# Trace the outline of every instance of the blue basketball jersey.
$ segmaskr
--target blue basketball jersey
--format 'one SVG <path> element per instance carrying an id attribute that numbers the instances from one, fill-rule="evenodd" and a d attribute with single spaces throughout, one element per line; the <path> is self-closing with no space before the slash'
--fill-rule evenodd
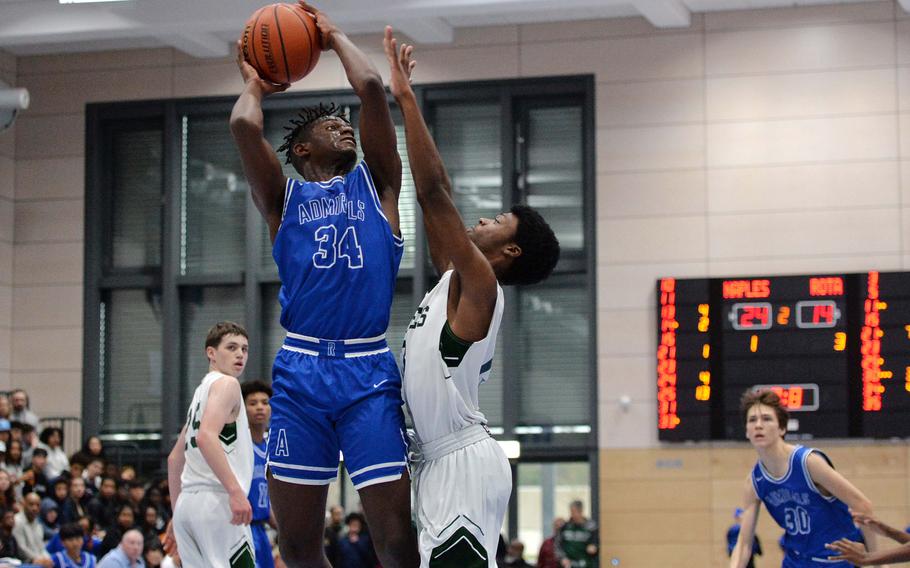
<path id="1" fill-rule="evenodd" d="M 379 197 L 366 163 L 361 161 L 350 173 L 320 183 L 287 179 L 283 217 L 273 245 L 273 254 L 282 284 L 279 300 L 282 307 L 281 324 L 288 332 L 322 339 L 351 339 L 375 337 L 384 334 L 388 326 L 397 273 L 403 251 L 403 239 L 394 235 L 382 210 Z"/>
<path id="2" fill-rule="evenodd" d="M 248 498 L 252 508 L 252 519 L 254 522 L 263 521 L 268 521 L 270 514 L 270 506 L 266 473 L 267 451 L 267 438 L 260 443 L 254 443 L 254 464 L 253 475 Z"/>
<path id="3" fill-rule="evenodd" d="M 783 540 L 786 557 L 783 566 L 851 566 L 844 562 L 832 562 L 827 558 L 835 553 L 825 548 L 825 544 L 844 538 L 863 543 L 862 534 L 853 522 L 847 506 L 835 497 L 822 495 L 812 480 L 807 467 L 807 459 L 814 451 L 831 463 L 823 453 L 816 449 L 797 446 L 791 455 L 788 471 L 782 478 L 773 478 L 758 460 L 753 469 L 751 479 L 756 493 L 777 523 L 786 531 Z"/>
<path id="4" fill-rule="evenodd" d="M 95 568 L 96 564 L 96 560 L 95 556 L 82 550 L 80 562 L 79 564 L 75 563 L 65 552 L 57 552 L 52 556 L 52 560 L 54 568 Z"/>

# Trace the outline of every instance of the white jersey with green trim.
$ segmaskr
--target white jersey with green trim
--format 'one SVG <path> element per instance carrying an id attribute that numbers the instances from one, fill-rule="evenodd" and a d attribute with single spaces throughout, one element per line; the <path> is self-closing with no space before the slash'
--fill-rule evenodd
<path id="1" fill-rule="evenodd" d="M 214 371 L 207 374 L 195 391 L 187 416 L 185 436 L 185 463 L 181 478 L 181 491 L 206 489 L 224 492 L 224 488 L 198 448 L 196 438 L 207 404 L 211 385 L 226 375 Z M 252 479 L 254 465 L 253 446 L 245 409 L 242 399 L 238 398 L 239 410 L 236 420 L 224 426 L 219 436 L 222 448 L 225 453 L 228 463 L 244 493 L 248 494 Z"/>
<path id="2" fill-rule="evenodd" d="M 450 282 L 454 271 L 448 270 L 441 278 L 438 284 L 424 296 L 408 328 L 402 350 L 403 382 L 403 396 L 412 417 L 419 443 L 430 442 L 474 424 L 486 424 L 486 418 L 479 409 L 478 392 L 480 385 L 490 377 L 497 336 L 504 308 L 503 290 L 497 283 L 497 297 L 493 315 L 485 339 L 471 343 L 456 338 L 448 326 L 447 311 Z"/>

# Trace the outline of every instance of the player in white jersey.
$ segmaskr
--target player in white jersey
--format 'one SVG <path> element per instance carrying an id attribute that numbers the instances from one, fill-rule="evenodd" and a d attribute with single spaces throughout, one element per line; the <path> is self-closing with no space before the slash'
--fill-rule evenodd
<path id="1" fill-rule="evenodd" d="M 407 331 L 402 352 L 404 397 L 413 419 L 418 448 L 413 473 L 421 568 L 495 568 L 495 554 L 511 488 L 511 470 L 504 454 L 486 427 L 486 420 L 478 406 L 478 388 L 489 375 L 504 304 L 500 284 L 532 284 L 549 277 L 559 258 L 559 244 L 552 230 L 537 212 L 527 206 L 517 206 L 466 231 L 451 196 L 451 182 L 425 123 L 409 80 L 415 63 L 411 60 L 412 47 L 403 45 L 400 51 L 389 27 L 383 43 L 391 70 L 390 88 L 403 114 L 408 152 L 418 200 L 421 205 L 432 261 L 443 277 L 423 299 Z"/>
<path id="2" fill-rule="evenodd" d="M 168 552 L 172 552 L 174 538 L 184 568 L 255 568 L 250 526 L 252 511 L 247 498 L 253 472 L 253 447 L 240 386 L 236 377 L 242 374 L 247 361 L 248 343 L 247 334 L 243 327 L 233 322 L 221 322 L 212 327 L 207 336 L 205 349 L 209 362 L 209 371 L 195 391 L 187 416 L 187 421 L 168 459 L 168 474 L 170 493 L 175 503 L 173 521 L 168 528 Z"/>

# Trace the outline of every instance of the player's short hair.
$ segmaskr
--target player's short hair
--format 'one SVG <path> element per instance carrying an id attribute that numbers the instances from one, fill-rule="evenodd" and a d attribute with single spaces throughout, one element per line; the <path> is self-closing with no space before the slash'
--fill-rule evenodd
<path id="1" fill-rule="evenodd" d="M 249 380 L 241 384 L 242 399 L 246 400 L 247 396 L 257 393 L 265 393 L 270 399 L 273 394 L 273 390 L 271 386 L 262 380 Z"/>
<path id="2" fill-rule="evenodd" d="M 208 332 L 205 343 L 205 348 L 212 347 L 217 348 L 220 344 L 224 336 L 229 335 L 239 335 L 249 339 L 247 331 L 243 326 L 237 323 L 229 321 L 223 321 L 215 324 Z"/>
<path id="3" fill-rule="evenodd" d="M 60 528 L 59 533 L 60 539 L 63 541 L 76 538 L 83 539 L 84 537 L 84 533 L 82 527 L 77 523 L 67 523 Z"/>
<path id="4" fill-rule="evenodd" d="M 538 283 L 549 277 L 558 262 L 560 254 L 560 245 L 551 227 L 535 209 L 525 205 L 515 205 L 509 211 L 519 220 L 514 240 L 521 249 L 522 253 L 517 257 L 513 259 L 510 266 L 500 278 L 500 282 L 505 285 L 528 285 Z"/>
<path id="5" fill-rule="evenodd" d="M 296 118 L 292 118 L 288 125 L 284 127 L 287 132 L 282 145 L 277 150 L 277 154 L 285 153 L 285 164 L 292 164 L 294 155 L 293 150 L 294 143 L 308 139 L 314 125 L 324 120 L 336 118 L 350 124 L 344 113 L 342 108 L 333 103 L 327 105 L 319 104 L 301 109 Z"/>
<path id="6" fill-rule="evenodd" d="M 749 389 L 741 396 L 740 406 L 743 416 L 744 423 L 748 420 L 748 412 L 753 406 L 762 405 L 772 408 L 776 416 L 778 424 L 783 432 L 786 433 L 789 418 L 789 414 L 786 408 L 777 394 L 771 390 L 766 389 L 758 390 Z"/>

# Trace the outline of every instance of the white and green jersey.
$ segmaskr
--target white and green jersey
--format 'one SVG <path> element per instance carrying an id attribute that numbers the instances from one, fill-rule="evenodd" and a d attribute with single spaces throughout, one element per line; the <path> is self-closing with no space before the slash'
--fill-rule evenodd
<path id="1" fill-rule="evenodd" d="M 438 284 L 426 294 L 407 330 L 402 351 L 403 379 L 403 396 L 408 406 L 419 442 L 424 443 L 436 440 L 474 424 L 486 424 L 486 419 L 478 407 L 478 388 L 490 375 L 497 337 L 504 307 L 503 290 L 497 284 L 497 300 L 486 337 L 478 342 L 466 342 L 456 337 L 448 324 L 447 309 L 450 283 L 454 271 L 448 270 L 441 278 Z"/>
<path id="2" fill-rule="evenodd" d="M 212 384 L 226 375 L 214 371 L 207 374 L 195 391 L 187 416 L 185 436 L 185 464 L 181 477 L 182 491 L 206 489 L 224 492 L 225 490 L 199 450 L 196 439 L 209 396 L 209 392 Z M 253 446 L 244 405 L 238 391 L 239 412 L 235 421 L 224 426 L 219 436 L 220 441 L 231 469 L 245 494 L 249 492 L 254 468 Z"/>

